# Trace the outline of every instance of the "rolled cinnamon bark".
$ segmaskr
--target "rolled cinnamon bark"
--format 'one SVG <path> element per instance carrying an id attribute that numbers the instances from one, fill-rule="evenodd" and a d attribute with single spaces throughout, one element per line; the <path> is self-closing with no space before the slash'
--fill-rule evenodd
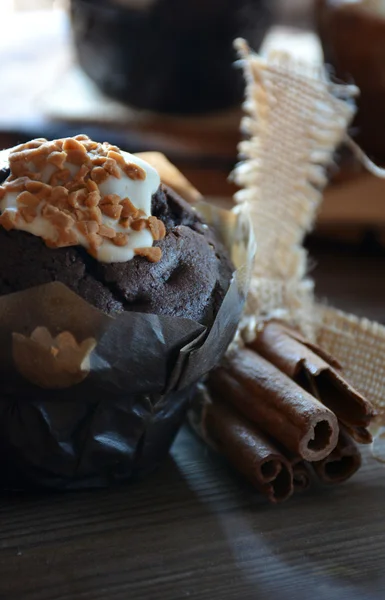
<path id="1" fill-rule="evenodd" d="M 342 423 L 348 427 L 361 430 L 360 439 L 361 443 L 368 443 L 370 436 L 364 429 L 368 426 L 375 415 L 374 407 L 356 390 L 344 379 L 337 361 L 326 353 L 322 349 L 306 340 L 301 334 L 282 323 L 272 321 L 267 324 L 264 329 L 250 347 L 264 357 L 300 385 L 307 391 L 316 397 L 326 406 L 335 413 Z"/>
<path id="2" fill-rule="evenodd" d="M 210 392 L 231 403 L 250 420 L 256 424 L 263 431 L 286 448 L 294 455 L 308 461 L 321 460 L 330 454 L 337 444 L 339 428 L 336 416 L 327 408 L 275 367 L 251 350 L 245 349 L 238 349 L 226 358 L 222 365 L 209 376 L 208 387 Z"/>
<path id="3" fill-rule="evenodd" d="M 291 461 L 293 472 L 293 480 L 294 492 L 303 492 L 310 488 L 311 482 L 311 476 L 310 469 L 305 461 L 299 458 L 298 458 Z"/>
<path id="4" fill-rule="evenodd" d="M 346 432 L 341 431 L 340 434 L 338 444 L 332 453 L 322 461 L 313 463 L 312 466 L 317 476 L 322 483 L 330 485 L 344 482 L 355 474 L 361 466 L 361 455 L 356 445 Z"/>
<path id="5" fill-rule="evenodd" d="M 253 485 L 273 503 L 283 502 L 293 494 L 293 473 L 290 463 L 272 444 L 267 437 L 233 408 L 221 402 L 205 402 L 202 415 L 202 429 L 203 435 L 207 442 L 228 458 L 237 471 L 241 472 Z"/>
<path id="6" fill-rule="evenodd" d="M 361 427 L 349 427 L 345 425 L 344 427 L 346 431 L 353 439 L 355 441 L 360 444 L 371 444 L 373 441 L 373 437 L 371 433 L 365 428 Z"/>

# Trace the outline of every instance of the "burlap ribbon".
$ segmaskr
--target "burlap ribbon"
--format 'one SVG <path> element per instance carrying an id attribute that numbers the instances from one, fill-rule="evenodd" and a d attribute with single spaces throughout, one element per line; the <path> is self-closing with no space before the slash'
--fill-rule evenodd
<path id="1" fill-rule="evenodd" d="M 243 339 L 253 339 L 265 321 L 277 317 L 298 326 L 306 336 L 316 341 L 339 360 L 353 384 L 376 406 L 380 413 L 385 412 L 385 327 L 315 302 L 313 281 L 307 276 L 307 255 L 303 245 L 304 237 L 312 228 L 322 201 L 322 191 L 327 182 L 326 167 L 332 162 L 335 149 L 347 136 L 347 128 L 355 114 L 354 99 L 358 92 L 357 87 L 332 84 L 323 68 L 298 63 L 282 52 L 269 54 L 265 59 L 251 52 L 243 39 L 236 42 L 247 81 L 247 92 L 243 127 L 248 139 L 240 144 L 241 161 L 233 176 L 242 189 L 236 196 L 236 201 L 249 206 L 255 230 L 258 249 L 245 315 L 240 329 Z M 376 428 L 377 433 L 382 423 L 379 419 Z"/>

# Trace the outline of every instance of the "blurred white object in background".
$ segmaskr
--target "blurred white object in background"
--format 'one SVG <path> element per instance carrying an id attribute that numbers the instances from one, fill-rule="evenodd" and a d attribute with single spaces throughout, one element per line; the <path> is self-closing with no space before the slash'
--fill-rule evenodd
<path id="1" fill-rule="evenodd" d="M 11 12 L 29 10 L 43 10 L 56 9 L 60 8 L 62 9 L 68 7 L 68 0 L 0 0 L 1 6 L 1 12 Z"/>
<path id="2" fill-rule="evenodd" d="M 272 51 L 285 51 L 299 61 L 317 65 L 323 64 L 323 53 L 321 44 L 317 35 L 311 32 L 289 27 L 277 26 L 271 28 L 265 38 L 260 51 L 262 55 L 266 56 Z"/>

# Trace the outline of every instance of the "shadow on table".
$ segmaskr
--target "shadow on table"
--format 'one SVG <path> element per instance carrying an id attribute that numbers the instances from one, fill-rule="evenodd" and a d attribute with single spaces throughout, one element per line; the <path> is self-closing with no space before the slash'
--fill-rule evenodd
<path id="1" fill-rule="evenodd" d="M 234 572 L 247 588 L 254 585 L 254 598 L 309 600 L 312 596 L 317 600 L 366 600 L 383 599 L 385 586 L 385 531 L 383 525 L 385 514 L 385 469 L 366 455 L 365 466 L 355 479 L 335 488 L 316 487 L 308 493 L 293 498 L 285 504 L 274 507 L 268 505 L 249 488 L 239 480 L 238 476 L 226 468 L 222 460 L 210 453 L 206 457 L 205 479 L 210 482 L 215 476 L 222 486 L 226 480 L 227 490 L 234 492 L 234 486 L 238 486 L 238 505 L 227 510 L 223 507 L 229 497 L 227 492 L 224 496 L 204 497 L 197 488 L 182 460 L 179 466 L 200 500 L 209 505 L 222 530 L 221 539 L 232 552 Z M 199 451 L 202 456 L 208 452 L 202 446 Z"/>
<path id="2" fill-rule="evenodd" d="M 140 484 L 109 490 L 0 499 L 0 600 L 25 600 L 179 600 L 185 598 L 204 600 L 313 599 L 318 600 L 376 600 L 384 597 L 385 537 L 383 526 L 384 470 L 370 462 L 353 481 L 335 489 L 314 491 L 277 507 L 271 507 L 185 428 L 177 439 L 170 458 L 159 471 Z"/>

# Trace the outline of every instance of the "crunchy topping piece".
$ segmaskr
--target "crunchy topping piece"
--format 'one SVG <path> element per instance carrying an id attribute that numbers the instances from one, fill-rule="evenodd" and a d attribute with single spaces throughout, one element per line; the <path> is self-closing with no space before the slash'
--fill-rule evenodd
<path id="1" fill-rule="evenodd" d="M 99 205 L 100 199 L 100 192 L 97 190 L 88 194 L 86 198 L 85 205 L 89 207 L 96 207 Z"/>
<path id="2" fill-rule="evenodd" d="M 90 220 L 95 220 L 98 224 L 102 224 L 103 220 L 101 211 L 99 207 L 94 207 L 89 209 L 88 209 L 87 213 L 88 213 Z"/>
<path id="3" fill-rule="evenodd" d="M 23 192 L 17 196 L 17 204 L 20 205 L 31 208 L 36 208 L 39 206 L 41 199 L 37 196 L 36 196 L 28 191 Z"/>
<path id="4" fill-rule="evenodd" d="M 124 173 L 130 178 L 133 180 L 145 180 L 146 176 L 145 170 L 141 168 L 141 167 L 131 163 L 129 164 L 125 164 L 123 168 Z"/>
<path id="5" fill-rule="evenodd" d="M 140 231 L 146 228 L 147 224 L 147 219 L 140 219 L 133 221 L 131 224 L 131 228 L 135 231 Z"/>
<path id="6" fill-rule="evenodd" d="M 103 166 L 104 170 L 111 175 L 119 179 L 121 178 L 121 174 L 116 162 L 116 161 L 110 158 L 107 158 Z"/>
<path id="7" fill-rule="evenodd" d="M 101 167 L 94 167 L 91 173 L 91 177 L 93 181 L 94 181 L 98 184 L 102 183 L 107 179 L 108 179 L 109 174 Z"/>
<path id="8" fill-rule="evenodd" d="M 31 180 L 40 181 L 42 177 L 43 176 L 39 173 L 31 172 L 32 171 L 27 171 L 23 174 Z"/>
<path id="9" fill-rule="evenodd" d="M 90 167 L 86 164 L 82 164 L 79 170 L 74 177 L 74 181 L 79 183 L 84 186 L 86 185 L 85 183 L 85 179 L 86 177 L 90 171 Z"/>
<path id="10" fill-rule="evenodd" d="M 85 184 L 87 188 L 90 193 L 96 191 L 100 192 L 99 191 L 99 188 L 96 182 L 92 181 L 91 179 L 87 179 L 87 180 L 85 183 Z"/>
<path id="11" fill-rule="evenodd" d="M 123 208 L 121 216 L 124 218 L 130 217 L 134 217 L 135 218 L 138 214 L 138 210 L 132 203 L 129 198 L 126 198 L 121 201 L 121 204 Z"/>
<path id="12" fill-rule="evenodd" d="M 26 168 L 25 161 L 23 160 L 13 160 L 12 165 L 12 173 L 14 177 L 22 177 L 28 169 Z"/>
<path id="13" fill-rule="evenodd" d="M 90 245 L 91 249 L 96 249 L 103 244 L 103 239 L 99 234 L 95 233 L 90 233 L 92 234 L 88 235 L 87 239 Z"/>
<path id="14" fill-rule="evenodd" d="M 90 141 L 90 137 L 85 134 L 79 134 L 75 136 L 74 137 L 73 139 L 80 141 Z M 92 142 L 93 144 L 96 142 Z"/>
<path id="15" fill-rule="evenodd" d="M 55 186 L 68 182 L 71 176 L 69 169 L 64 169 L 53 173 L 49 181 L 49 185 Z"/>
<path id="16" fill-rule="evenodd" d="M 115 237 L 117 235 L 115 230 L 111 227 L 104 225 L 100 225 L 99 230 L 99 234 L 103 237 L 111 239 Z"/>
<path id="17" fill-rule="evenodd" d="M 50 197 L 53 191 L 52 187 L 44 183 L 37 181 L 27 181 L 25 185 L 26 190 L 40 199 L 45 199 Z"/>
<path id="18" fill-rule="evenodd" d="M 62 186 L 57 186 L 59 187 L 52 188 L 52 191 L 50 199 L 50 203 L 58 208 L 63 209 L 70 207 L 68 197 L 69 199 L 69 193 L 66 188 Z"/>
<path id="19" fill-rule="evenodd" d="M 79 209 L 75 209 L 74 213 L 75 213 L 76 220 L 80 222 L 83 221 L 87 221 L 89 218 L 88 211 L 86 211 Z"/>
<path id="20" fill-rule="evenodd" d="M 120 166 L 124 171 L 126 164 L 123 156 L 116 147 L 111 147 L 107 154 L 107 158 L 114 160 L 118 166 Z"/>
<path id="21" fill-rule="evenodd" d="M 121 215 L 122 211 L 122 206 L 120 205 L 107 204 L 103 204 L 101 208 L 103 214 L 113 219 L 119 219 Z"/>
<path id="22" fill-rule="evenodd" d="M 70 163 L 81 166 L 85 164 L 89 163 L 89 158 L 86 150 L 82 144 L 76 140 L 70 138 L 64 142 L 63 146 L 63 150 L 67 153 L 67 161 Z"/>
<path id="23" fill-rule="evenodd" d="M 162 252 L 160 248 L 158 247 L 153 247 L 149 248 L 136 248 L 134 251 L 136 255 L 141 256 L 146 258 L 151 262 L 156 263 L 154 262 L 159 262 L 162 256 Z"/>
<path id="24" fill-rule="evenodd" d="M 120 148 L 114 145 L 109 144 L 108 142 L 104 142 L 103 145 L 104 146 L 106 146 L 107 150 L 115 152 L 119 154 L 119 156 L 121 156 L 120 152 Z"/>
<path id="25" fill-rule="evenodd" d="M 92 158 L 92 163 L 94 167 L 101 166 L 102 168 L 107 160 L 107 157 L 103 156 L 96 156 Z"/>
<path id="26" fill-rule="evenodd" d="M 67 154 L 64 152 L 53 151 L 47 158 L 47 161 L 55 166 L 59 169 L 62 170 L 64 167 L 64 162 L 65 164 L 67 158 Z"/>
<path id="27" fill-rule="evenodd" d="M 122 233 L 117 233 L 115 237 L 111 240 L 116 246 L 123 246 L 127 245 L 128 241 L 128 236 Z"/>
<path id="28" fill-rule="evenodd" d="M 87 152 L 91 152 L 96 150 L 98 147 L 98 143 L 90 140 L 88 141 L 84 141 L 84 143 L 83 144 L 87 151 Z M 74 138 L 77 139 L 79 138 Z"/>
<path id="29" fill-rule="evenodd" d="M 100 203 L 102 205 L 117 205 L 120 203 L 121 199 L 119 195 L 115 194 L 111 194 L 103 197 Z"/>
<path id="30" fill-rule="evenodd" d="M 91 234 L 98 233 L 100 228 L 97 222 L 95 221 L 81 221 L 76 224 L 77 228 L 83 235 L 88 236 Z"/>
<path id="31" fill-rule="evenodd" d="M 68 198 L 68 203 L 71 207 L 76 208 L 77 208 L 83 204 L 87 197 L 87 191 L 84 187 L 80 189 L 69 193 Z"/>
<path id="32" fill-rule="evenodd" d="M 154 240 L 156 241 L 164 239 L 164 238 L 166 234 L 166 230 L 163 222 L 155 217 L 151 215 L 148 219 L 148 227 L 151 233 Z"/>
<path id="33" fill-rule="evenodd" d="M 57 243 L 60 247 L 66 247 L 76 245 L 78 242 L 78 237 L 74 230 L 72 229 L 66 229 L 68 230 L 61 231 Z"/>
<path id="34" fill-rule="evenodd" d="M 75 222 L 73 218 L 67 214 L 53 206 L 47 205 L 42 208 L 42 215 L 53 225 L 60 230 L 65 230 L 70 228 Z"/>
<path id="35" fill-rule="evenodd" d="M 0 217 L 0 225 L 7 231 L 9 231 L 15 228 L 16 223 L 16 219 L 17 213 L 13 211 L 5 211 Z"/>
<path id="36" fill-rule="evenodd" d="M 18 214 L 23 218 L 26 223 L 32 223 L 35 219 L 37 215 L 37 209 L 31 206 L 21 206 L 18 211 Z"/>
<path id="37" fill-rule="evenodd" d="M 68 152 L 66 153 L 73 151 L 79 152 L 84 155 L 85 153 L 86 155 L 86 150 L 83 144 L 81 144 L 79 138 L 77 137 L 73 137 L 75 138 L 66 138 L 63 143 L 63 151 Z"/>
<path id="38" fill-rule="evenodd" d="M 131 225 L 133 221 L 133 219 L 131 218 L 121 218 L 119 221 L 119 225 L 124 228 L 129 228 Z"/>

